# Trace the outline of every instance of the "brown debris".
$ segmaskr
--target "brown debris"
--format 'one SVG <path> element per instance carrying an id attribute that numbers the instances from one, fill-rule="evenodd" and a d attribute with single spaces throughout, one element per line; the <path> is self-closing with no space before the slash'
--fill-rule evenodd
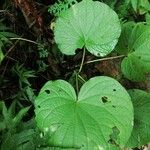
<path id="1" fill-rule="evenodd" d="M 12 1 L 16 7 L 16 8 L 20 8 L 20 10 L 21 10 L 23 14 L 27 24 L 30 27 L 28 28 L 33 28 L 34 32 L 39 35 L 40 34 L 44 33 L 43 32 L 43 20 L 42 16 L 39 12 L 37 8 L 37 6 L 35 2 L 36 1 L 30 0 L 12 0 Z"/>
<path id="2" fill-rule="evenodd" d="M 119 66 L 118 61 L 114 60 L 107 60 L 102 62 L 101 62 L 95 65 L 95 67 L 101 74 L 115 78 L 118 78 L 120 75 L 119 68 L 120 70 Z"/>

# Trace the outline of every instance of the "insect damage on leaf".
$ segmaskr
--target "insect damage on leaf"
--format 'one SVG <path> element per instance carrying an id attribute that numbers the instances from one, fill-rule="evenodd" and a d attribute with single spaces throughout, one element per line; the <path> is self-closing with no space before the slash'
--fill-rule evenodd
<path id="1" fill-rule="evenodd" d="M 49 128 L 56 124 L 60 124 L 59 128 L 56 129 L 53 135 L 50 129 L 47 133 L 51 137 L 47 139 L 52 146 L 66 147 L 82 147 L 83 150 L 91 149 L 95 148 L 97 150 L 100 146 L 107 150 L 111 150 L 115 147 L 124 146 L 128 139 L 132 130 L 133 114 L 133 110 L 131 101 L 129 96 L 125 89 L 115 80 L 111 78 L 107 77 L 96 77 L 89 80 L 90 81 L 85 82 L 77 96 L 73 87 L 67 82 L 63 80 L 50 81 L 45 84 L 42 89 L 35 101 L 35 110 L 37 126 L 43 131 L 45 128 Z M 54 90 L 53 94 L 46 95 L 42 92 L 48 89 Z M 58 92 L 61 86 L 61 94 Z M 99 98 L 101 98 L 101 103 L 99 102 Z M 113 89 L 117 89 L 115 93 Z M 40 105 L 40 109 L 39 110 L 38 105 Z M 112 103 L 107 103 L 110 102 L 110 98 Z M 84 145 L 84 147 L 81 146 Z"/>

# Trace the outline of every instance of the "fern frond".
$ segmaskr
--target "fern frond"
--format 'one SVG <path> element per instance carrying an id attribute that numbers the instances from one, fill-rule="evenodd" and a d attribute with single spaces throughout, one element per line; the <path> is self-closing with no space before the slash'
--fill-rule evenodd
<path id="1" fill-rule="evenodd" d="M 55 16 L 59 16 L 60 14 L 61 13 L 65 11 L 69 8 L 74 4 L 78 2 L 75 0 L 63 0 L 65 1 L 58 0 L 58 2 L 57 2 L 53 5 L 49 7 L 48 12 L 54 15 Z"/>

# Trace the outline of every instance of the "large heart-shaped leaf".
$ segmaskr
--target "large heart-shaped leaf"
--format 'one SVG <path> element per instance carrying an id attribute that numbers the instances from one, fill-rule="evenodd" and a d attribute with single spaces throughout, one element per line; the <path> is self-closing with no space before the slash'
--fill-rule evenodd
<path id="1" fill-rule="evenodd" d="M 150 142 L 150 93 L 148 93 L 144 91 L 135 89 L 136 90 L 129 90 L 129 93 L 131 97 L 133 103 L 134 109 L 134 126 L 131 137 L 130 138 L 127 144 L 127 147 L 131 147 L 131 148 L 135 147 L 139 147 Z"/>
<path id="2" fill-rule="evenodd" d="M 131 34 L 127 34 L 126 33 L 128 41 L 124 39 L 126 38 L 121 38 L 119 41 L 120 45 L 119 43 L 117 47 L 119 53 L 122 52 L 125 54 L 128 53 L 127 57 L 123 59 L 121 66 L 123 74 L 125 75 L 125 77 L 131 80 L 136 81 L 141 81 L 149 78 L 150 70 L 150 26 L 143 23 L 139 23 L 133 28 L 132 32 L 131 29 L 129 26 L 125 28 L 128 29 L 128 32 L 129 33 L 129 30 Z M 124 45 L 123 45 L 120 43 L 125 43 Z M 123 48 L 123 51 L 120 50 Z M 126 47 L 126 51 L 125 50 Z M 125 45 L 126 44 L 126 46 Z"/>
<path id="3" fill-rule="evenodd" d="M 124 88 L 115 80 L 111 78 L 107 77 L 95 77 L 86 82 L 82 87 L 77 98 L 75 91 L 71 85 L 67 82 L 62 80 L 52 81 L 47 82 L 41 90 L 38 96 L 35 101 L 35 109 L 37 125 L 42 131 L 49 135 L 49 144 L 54 147 L 65 148 L 69 148 L 87 150 L 115 150 L 125 145 L 129 137 L 132 130 L 133 122 L 133 110 L 131 101 L 130 97 Z"/>
<path id="4" fill-rule="evenodd" d="M 78 48 L 82 48 L 84 45 L 88 51 L 93 54 L 97 56 L 104 56 L 110 53 L 114 48 L 117 42 L 120 35 L 121 29 L 118 17 L 117 15 L 110 7 L 103 3 L 97 1 L 93 2 L 92 0 L 83 0 L 83 1 L 74 5 L 68 10 L 59 17 L 56 23 L 55 30 L 55 40 L 63 54 L 71 55 L 75 54 L 75 50 Z"/>

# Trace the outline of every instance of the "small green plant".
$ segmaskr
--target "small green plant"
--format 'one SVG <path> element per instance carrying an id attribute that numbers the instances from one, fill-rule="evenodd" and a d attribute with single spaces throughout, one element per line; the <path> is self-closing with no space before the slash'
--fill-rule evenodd
<path id="1" fill-rule="evenodd" d="M 38 149 L 38 148 L 40 144 L 40 149 L 44 148 L 43 149 L 47 147 L 47 148 L 49 147 L 44 145 L 46 145 L 43 135 L 41 139 L 40 133 L 36 128 L 34 119 L 32 119 L 26 122 L 23 121 L 23 117 L 28 113 L 30 107 L 21 108 L 19 112 L 16 112 L 16 105 L 17 105 L 16 101 L 13 101 L 9 108 L 7 108 L 4 102 L 0 102 L 0 138 L 4 140 L 0 141 L 0 149 L 11 150 L 15 150 L 13 149 L 20 150 L 28 150 L 26 149 L 33 150 Z"/>
<path id="2" fill-rule="evenodd" d="M 16 34 L 13 33 L 9 31 L 9 28 L 5 26 L 2 22 L 2 20 L 0 20 L 0 65 L 5 56 L 3 52 L 3 47 L 4 49 L 5 44 L 9 43 L 10 44 L 11 43 L 9 39 L 11 37 L 16 37 Z"/>
<path id="3" fill-rule="evenodd" d="M 55 3 L 55 4 L 48 8 L 50 9 L 48 9 L 49 13 L 50 13 L 56 16 L 58 16 L 63 12 L 65 12 L 68 8 L 69 10 L 69 6 L 70 8 L 74 3 L 78 3 L 77 2 L 76 0 L 67 0 L 61 1 L 63 0 L 57 0 L 59 1 Z"/>
<path id="4" fill-rule="evenodd" d="M 18 130 L 20 124 L 24 115 L 26 115 L 30 107 L 22 108 L 17 114 L 16 111 L 16 102 L 14 101 L 9 108 L 7 108 L 4 102 L 0 102 L 0 126 L 1 138 L 3 138 L 3 141 L 1 143 L 1 149 L 5 149 L 7 150 L 14 149 L 15 147 L 15 150 L 18 144 L 19 146 L 19 143 L 16 145 L 17 142 L 20 142 L 16 140 L 15 137 L 17 137 L 16 134 Z"/>
<path id="5" fill-rule="evenodd" d="M 49 53 L 48 52 L 48 51 L 43 44 L 38 44 L 38 48 L 39 54 L 40 59 L 37 61 L 37 63 L 39 67 L 39 72 L 44 72 L 47 68 L 49 65 L 47 65 L 44 61 L 45 58 L 47 58 Z"/>
<path id="6" fill-rule="evenodd" d="M 26 70 L 28 69 L 24 68 L 23 64 L 21 65 L 15 64 L 17 65 L 14 65 L 13 69 L 12 67 L 12 72 L 19 77 L 19 82 L 20 88 L 23 88 L 25 86 L 31 86 L 31 85 L 28 80 L 30 78 L 32 78 L 36 76 L 34 74 L 36 73 L 34 71 Z"/>

